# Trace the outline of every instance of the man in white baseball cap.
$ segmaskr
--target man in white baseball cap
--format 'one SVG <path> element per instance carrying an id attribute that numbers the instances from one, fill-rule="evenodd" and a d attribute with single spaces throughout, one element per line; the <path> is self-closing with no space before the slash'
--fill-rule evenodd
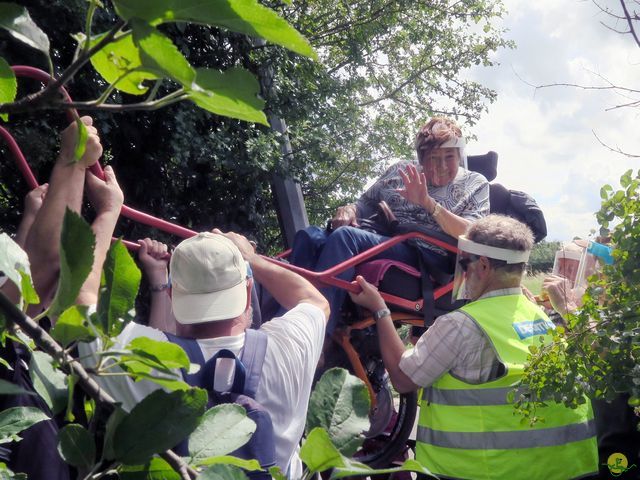
<path id="1" fill-rule="evenodd" d="M 267 337 L 266 350 L 254 398 L 269 413 L 272 422 L 275 447 L 275 462 L 289 478 L 302 478 L 302 465 L 297 453 L 299 441 L 303 434 L 309 398 L 315 370 L 321 353 L 329 310 L 328 303 L 321 293 L 304 278 L 257 254 L 248 240 L 242 235 L 216 230 L 202 233 L 181 242 L 173 252 L 170 263 L 170 289 L 162 289 L 162 295 L 170 293 L 178 339 L 195 339 L 205 362 L 222 350 L 228 350 L 240 359 L 244 353 L 247 330 L 251 323 L 251 294 L 254 276 L 288 312 L 263 324 L 259 330 Z M 132 382 L 128 377 L 97 377 L 102 387 L 120 402 L 127 411 L 160 386 L 147 381 Z M 167 340 L 165 333 L 157 329 L 130 322 L 118 337 L 118 346 L 125 346 L 135 338 L 143 336 L 156 340 Z M 215 369 L 214 388 L 217 392 L 231 389 L 234 373 L 231 366 Z M 93 344 L 81 344 L 80 355 L 89 355 Z"/>

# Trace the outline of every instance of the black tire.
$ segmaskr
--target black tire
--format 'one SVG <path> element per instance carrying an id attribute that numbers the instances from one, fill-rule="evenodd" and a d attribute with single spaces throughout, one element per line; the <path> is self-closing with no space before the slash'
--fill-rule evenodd
<path id="1" fill-rule="evenodd" d="M 374 468 L 384 468 L 388 467 L 396 460 L 403 460 L 403 454 L 408 448 L 407 441 L 412 431 L 415 422 L 417 410 L 417 392 L 406 393 L 399 396 L 399 405 L 394 424 L 390 428 L 389 433 L 384 433 L 372 438 L 366 439 L 360 451 L 356 453 L 355 458 L 359 461 L 365 463 Z"/>

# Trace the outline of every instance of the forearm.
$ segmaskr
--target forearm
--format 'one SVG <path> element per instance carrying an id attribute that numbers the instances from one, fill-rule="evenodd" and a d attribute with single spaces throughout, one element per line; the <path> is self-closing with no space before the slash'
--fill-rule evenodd
<path id="1" fill-rule="evenodd" d="M 389 374 L 392 383 L 395 389 L 400 393 L 405 393 L 417 390 L 418 386 L 400 369 L 400 361 L 405 350 L 405 346 L 400 337 L 393 323 L 391 316 L 387 315 L 379 319 L 377 324 L 379 344 L 382 357 L 385 366 Z"/>
<path id="2" fill-rule="evenodd" d="M 148 325 L 164 332 L 175 334 L 176 332 L 176 321 L 172 313 L 171 299 L 168 293 L 168 290 L 164 290 L 160 291 L 151 291 L 151 299 Z"/>
<path id="3" fill-rule="evenodd" d="M 327 301 L 323 295 L 309 282 L 299 275 L 287 269 L 267 260 L 259 255 L 255 254 L 248 259 L 251 266 L 255 280 L 260 283 L 272 294 L 276 301 L 286 309 L 290 309 L 301 303 L 309 303 L 317 306 L 323 310 L 327 319 L 329 315 L 329 306 Z"/>
<path id="4" fill-rule="evenodd" d="M 24 214 L 19 225 L 14 238 L 15 242 L 19 245 L 24 249 L 25 248 L 27 236 L 33 224 L 35 219 L 35 215 L 28 214 Z"/>
<path id="5" fill-rule="evenodd" d="M 172 313 L 171 299 L 169 295 L 168 278 L 167 267 L 162 268 L 146 269 L 145 271 L 150 287 L 150 308 L 148 325 L 159 330 L 175 334 L 176 330 L 175 319 Z"/>
<path id="6" fill-rule="evenodd" d="M 119 212 L 113 212 L 109 211 L 97 215 L 92 225 L 92 229 L 96 238 L 96 245 L 94 251 L 94 260 L 92 268 L 80 291 L 76 304 L 89 305 L 97 304 L 101 277 L 103 265 L 108 251 L 110 247 L 112 235 L 118 218 Z"/>
<path id="7" fill-rule="evenodd" d="M 465 233 L 471 222 L 468 220 L 458 216 L 442 207 L 441 206 L 439 214 L 435 219 L 444 232 L 453 237 L 457 238 Z"/>
<path id="8" fill-rule="evenodd" d="M 431 197 L 428 197 L 419 203 L 433 218 L 438 224 L 444 232 L 453 237 L 457 238 L 465 233 L 468 227 L 471 223 L 470 221 L 451 212 L 441 206 Z"/>
<path id="9" fill-rule="evenodd" d="M 82 201 L 85 172 L 85 166 L 78 164 L 73 164 L 70 159 L 60 157 L 57 161 L 51 175 L 47 197 L 35 217 L 33 224 L 29 230 L 25 240 L 25 249 L 29 255 L 31 263 L 38 266 L 37 270 L 54 269 L 56 274 L 59 267 L 59 243 L 64 215 L 66 208 L 76 212 L 80 211 Z"/>

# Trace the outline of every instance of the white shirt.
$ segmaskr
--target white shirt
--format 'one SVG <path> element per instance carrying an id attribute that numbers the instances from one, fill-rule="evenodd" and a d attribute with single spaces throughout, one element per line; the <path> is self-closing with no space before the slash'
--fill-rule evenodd
<path id="1" fill-rule="evenodd" d="M 310 304 L 300 304 L 282 316 L 265 323 L 259 328 L 268 335 L 268 342 L 260 384 L 255 397 L 271 415 L 275 436 L 276 464 L 292 479 L 302 478 L 302 464 L 298 456 L 299 442 L 303 434 L 313 377 L 322 350 L 326 320 L 322 310 Z M 102 387 L 128 411 L 149 394 L 162 387 L 146 379 L 135 383 L 128 377 L 114 376 L 110 377 L 95 377 Z M 206 361 L 224 347 L 239 356 L 244 345 L 244 333 L 240 335 L 197 340 Z M 118 337 L 115 349 L 124 348 L 131 340 L 142 336 L 161 341 L 167 340 L 165 334 L 159 330 L 131 322 Z M 79 353 L 81 357 L 92 354 L 100 348 L 98 340 L 89 344 L 79 343 Z M 92 359 L 86 359 L 82 363 L 89 366 Z"/>

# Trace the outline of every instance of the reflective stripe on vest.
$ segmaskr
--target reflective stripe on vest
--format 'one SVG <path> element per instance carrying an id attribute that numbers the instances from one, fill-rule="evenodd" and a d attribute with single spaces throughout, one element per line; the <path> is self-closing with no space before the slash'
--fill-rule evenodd
<path id="1" fill-rule="evenodd" d="M 423 390 L 422 400 L 431 403 L 458 406 L 504 405 L 511 403 L 507 399 L 509 392 L 514 391 L 513 387 L 500 388 L 478 389 L 465 389 L 455 390 L 439 389 L 432 387 L 428 387 Z"/>
<path id="2" fill-rule="evenodd" d="M 422 391 L 416 446 L 416 459 L 433 473 L 442 477 L 473 479 L 523 479 L 572 478 L 585 476 L 598 471 L 597 452 L 593 414 L 588 400 L 574 410 L 554 402 L 537 408 L 535 415 L 546 419 L 532 427 L 522 421 L 508 400 L 520 381 L 529 355 L 529 346 L 550 340 L 544 336 L 550 321 L 539 308 L 521 295 L 504 295 L 484 298 L 467 305 L 459 310 L 470 318 L 489 339 L 498 359 L 505 367 L 504 376 L 481 384 L 471 384 L 460 380 L 447 373 Z"/>
<path id="3" fill-rule="evenodd" d="M 590 420 L 582 423 L 544 429 L 513 431 L 495 432 L 449 432 L 434 430 L 427 427 L 418 427 L 416 440 L 440 447 L 471 450 L 480 449 L 498 449 L 502 450 L 531 448 L 563 445 L 569 443 L 588 439 L 596 434 L 594 421 Z"/>

